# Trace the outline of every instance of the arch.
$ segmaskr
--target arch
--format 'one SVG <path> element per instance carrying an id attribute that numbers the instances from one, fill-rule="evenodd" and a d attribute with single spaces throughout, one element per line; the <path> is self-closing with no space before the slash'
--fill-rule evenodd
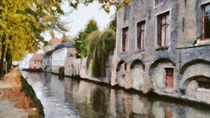
<path id="1" fill-rule="evenodd" d="M 150 68 L 151 68 L 155 66 L 159 63 L 162 63 L 169 62 L 173 64 L 175 67 L 175 63 L 169 59 L 167 58 L 160 58 L 156 60 L 151 64 Z"/>
<path id="2" fill-rule="evenodd" d="M 152 63 L 149 69 L 150 80 L 151 84 L 151 88 L 154 89 L 159 89 L 160 91 L 164 91 L 169 89 L 173 89 L 177 82 L 177 80 L 175 78 L 177 74 L 176 69 L 175 63 L 170 60 L 170 59 L 165 58 L 162 58 L 158 59 Z"/>
<path id="3" fill-rule="evenodd" d="M 125 61 L 123 60 L 121 60 L 118 64 L 116 70 L 117 72 L 121 70 L 120 69 L 123 63 L 124 65 Z"/>
<path id="4" fill-rule="evenodd" d="M 203 75 L 199 75 L 197 76 L 193 76 L 185 80 L 181 86 L 181 90 L 182 90 L 186 91 L 187 85 L 192 81 L 194 80 L 197 81 L 205 80 L 203 81 L 208 80 L 210 81 L 210 77 L 208 77 Z"/>
<path id="5" fill-rule="evenodd" d="M 136 67 L 134 66 L 141 65 L 143 66 L 143 69 L 145 69 L 145 65 L 144 64 L 141 60 L 137 59 L 138 60 L 134 60 L 132 63 L 130 68 L 133 69 Z"/>
<path id="6" fill-rule="evenodd" d="M 180 74 L 183 74 L 188 67 L 194 64 L 201 63 L 205 64 L 210 65 L 210 61 L 208 61 L 201 59 L 195 59 L 197 60 L 193 60 L 189 62 L 188 62 L 182 66 L 182 68 L 180 70 Z"/>
<path id="7" fill-rule="evenodd" d="M 208 61 L 202 60 L 194 60 L 192 61 L 187 63 L 181 68 L 180 75 L 181 79 L 180 83 L 180 87 L 181 89 L 185 89 L 186 81 L 187 83 L 190 79 L 198 77 L 209 78 L 210 78 L 210 63 Z"/>
<path id="8" fill-rule="evenodd" d="M 149 70 L 149 74 L 151 74 L 152 68 L 153 68 L 159 64 L 160 63 L 170 63 L 175 67 L 176 66 L 174 62 L 167 58 L 160 58 L 158 59 L 152 63 Z"/>
<path id="9" fill-rule="evenodd" d="M 130 68 L 131 76 L 131 80 L 132 88 L 136 89 L 137 90 L 143 90 L 144 84 L 145 86 L 144 76 L 144 72 L 145 66 L 142 61 L 137 59 L 138 60 L 134 60 L 131 65 Z"/>
<path id="10" fill-rule="evenodd" d="M 116 70 L 116 81 L 119 86 L 124 87 L 125 85 L 125 80 L 126 68 L 126 64 L 124 60 L 121 60 L 118 64 Z"/>

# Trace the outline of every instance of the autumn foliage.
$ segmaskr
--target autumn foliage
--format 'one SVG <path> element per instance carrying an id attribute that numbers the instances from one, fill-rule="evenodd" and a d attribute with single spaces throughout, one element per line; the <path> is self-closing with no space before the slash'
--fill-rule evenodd
<path id="1" fill-rule="evenodd" d="M 3 63 L 6 58 L 7 65 L 9 65 L 8 71 L 10 70 L 11 66 L 11 62 L 16 60 L 20 60 L 24 57 L 26 53 L 35 51 L 35 50 L 39 49 L 39 46 L 45 43 L 46 43 L 41 35 L 41 33 L 47 30 L 51 29 L 62 30 L 66 30 L 62 27 L 61 23 L 58 22 L 58 18 L 60 14 L 64 14 L 60 7 L 61 0 L 6 0 L 0 0 L 0 46 L 1 50 L 0 55 L 1 53 L 0 62 L 0 78 L 2 75 L 3 70 L 2 68 Z"/>

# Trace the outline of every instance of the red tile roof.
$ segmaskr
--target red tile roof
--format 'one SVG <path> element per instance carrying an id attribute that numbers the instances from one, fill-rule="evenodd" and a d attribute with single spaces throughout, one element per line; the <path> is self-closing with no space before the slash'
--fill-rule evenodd
<path id="1" fill-rule="evenodd" d="M 57 38 L 52 38 L 49 42 L 50 45 L 57 45 L 61 43 L 63 41 Z"/>
<path id="2" fill-rule="evenodd" d="M 43 54 L 33 54 L 33 55 L 30 60 L 42 60 L 43 58 Z"/>

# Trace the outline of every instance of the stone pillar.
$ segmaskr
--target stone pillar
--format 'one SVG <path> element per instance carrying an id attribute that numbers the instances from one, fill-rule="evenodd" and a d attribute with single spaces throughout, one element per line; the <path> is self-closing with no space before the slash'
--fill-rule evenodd
<path id="1" fill-rule="evenodd" d="M 146 64 L 144 72 L 144 85 L 142 91 L 144 93 L 148 93 L 150 91 L 151 87 L 151 78 L 149 74 L 149 68 Z"/>
<path id="2" fill-rule="evenodd" d="M 129 63 L 126 64 L 126 69 L 125 82 L 125 88 L 128 89 L 132 88 L 131 72 L 130 69 L 131 64 Z"/>

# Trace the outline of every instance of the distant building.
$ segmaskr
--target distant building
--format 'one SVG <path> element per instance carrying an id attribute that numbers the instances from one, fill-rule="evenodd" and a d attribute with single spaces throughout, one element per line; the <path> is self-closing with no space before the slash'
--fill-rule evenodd
<path id="1" fill-rule="evenodd" d="M 62 43 L 62 40 L 57 38 L 53 38 L 49 41 L 49 45 L 57 45 Z"/>
<path id="2" fill-rule="evenodd" d="M 62 40 L 57 38 L 52 38 L 49 42 L 49 44 L 48 45 L 43 47 L 42 49 L 45 53 L 49 51 L 54 50 L 54 48 L 58 45 L 62 43 Z"/>
<path id="3" fill-rule="evenodd" d="M 29 61 L 29 69 L 40 70 L 42 65 L 43 54 L 35 54 L 37 53 L 33 54 L 33 55 Z"/>
<path id="4" fill-rule="evenodd" d="M 28 55 L 24 57 L 22 61 L 19 62 L 19 66 L 17 67 L 21 70 L 24 69 L 28 69 L 29 68 L 29 64 L 30 60 L 33 55 L 34 54 L 28 54 Z"/>
<path id="5" fill-rule="evenodd" d="M 52 72 L 52 54 L 56 46 L 62 43 L 62 40 L 57 38 L 53 38 L 49 41 L 49 44 L 41 49 L 45 52 L 43 53 L 45 53 L 43 57 L 42 66 L 42 70 L 48 72 Z"/>
<path id="6" fill-rule="evenodd" d="M 43 57 L 42 66 L 42 70 L 47 72 L 51 72 L 52 70 L 52 56 L 53 50 L 46 52 Z"/>
<path id="7" fill-rule="evenodd" d="M 64 74 L 66 62 L 67 62 L 67 57 L 71 56 L 75 56 L 76 54 L 76 49 L 74 48 L 72 48 L 72 43 L 70 42 L 64 42 L 66 43 L 62 43 L 56 46 L 52 54 L 52 72 L 56 73 L 60 73 Z"/>

